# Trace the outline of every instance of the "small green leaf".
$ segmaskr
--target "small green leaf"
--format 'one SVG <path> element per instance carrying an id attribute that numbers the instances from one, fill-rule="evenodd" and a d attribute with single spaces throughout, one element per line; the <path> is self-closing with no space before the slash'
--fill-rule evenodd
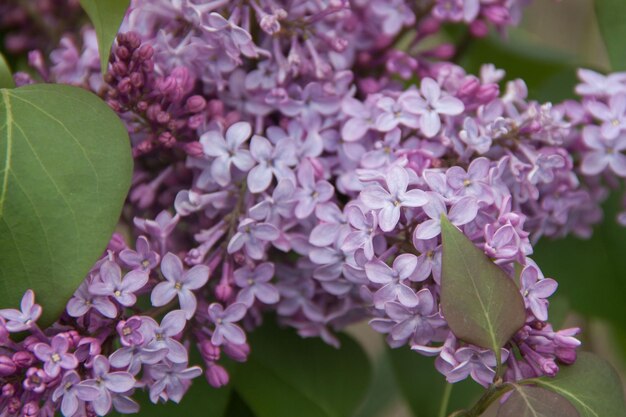
<path id="1" fill-rule="evenodd" d="M 5 58 L 1 52 L 0 54 L 0 88 L 14 88 L 15 86 L 12 76 L 11 70 Z"/>
<path id="2" fill-rule="evenodd" d="M 595 355 L 587 352 L 579 352 L 577 360 L 572 366 L 561 366 L 559 373 L 553 378 L 543 377 L 526 381 L 552 391 L 568 399 L 579 412 L 581 417 L 626 417 L 626 407 L 621 380 L 619 376 L 609 363 Z"/>
<path id="3" fill-rule="evenodd" d="M 499 408 L 497 417 L 579 417 L 579 413 L 567 399 L 556 393 L 540 388 L 529 386 L 515 386 L 513 391 L 509 397 Z"/>
<path id="4" fill-rule="evenodd" d="M 436 370 L 433 358 L 424 356 L 407 348 L 403 347 L 398 349 L 388 349 L 388 355 L 390 356 L 396 380 L 402 394 L 409 405 L 415 417 L 434 417 L 439 415 L 442 401 L 447 384 L 444 376 Z M 470 408 L 480 397 L 484 389 L 469 378 L 452 385 L 452 390 L 446 410 L 446 416 L 455 410 Z"/>
<path id="5" fill-rule="evenodd" d="M 523 299 L 513 280 L 507 276 L 505 272 L 496 265 L 457 228 L 446 218 L 442 217 L 443 256 L 441 301 L 443 313 L 453 333 L 462 340 L 483 347 L 491 349 L 498 355 L 502 346 L 524 325 L 526 316 Z"/>
<path id="6" fill-rule="evenodd" d="M 237 367 L 232 376 L 234 387 L 241 397 L 258 417 L 346 417 L 352 414 L 361 401 L 369 385 L 370 367 L 366 355 L 357 343 L 345 335 L 340 335 L 341 349 L 336 349 L 327 345 L 319 339 L 303 339 L 290 330 L 279 329 L 269 323 L 251 333 L 250 342 L 252 349 L 248 362 Z"/>
<path id="7" fill-rule="evenodd" d="M 43 324 L 51 324 L 64 309 L 67 301 L 104 250 L 118 220 L 130 183 L 132 164 L 128 134 L 123 124 L 112 110 L 96 96 L 80 88 L 60 85 L 40 84 L 9 90 L 0 89 L 0 254 L 0 297 L 3 307 L 17 306 L 25 290 L 32 289 L 36 294 L 36 301 L 44 307 Z"/>
<path id="8" fill-rule="evenodd" d="M 111 48 L 127 10 L 129 6 L 130 0 L 80 0 L 81 5 L 89 17 L 96 30 L 101 61 L 101 66 L 102 74 L 106 73 Z"/>
<path id="9" fill-rule="evenodd" d="M 595 0 L 594 3 L 599 28 L 603 38 L 612 67 L 613 71 L 621 71 L 626 70 L 626 49 L 623 42 L 626 37 L 626 2 L 623 0 Z"/>

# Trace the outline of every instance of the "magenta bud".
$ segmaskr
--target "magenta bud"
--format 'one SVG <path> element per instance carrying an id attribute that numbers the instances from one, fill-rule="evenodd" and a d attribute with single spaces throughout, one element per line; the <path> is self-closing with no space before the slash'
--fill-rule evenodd
<path id="1" fill-rule="evenodd" d="M 219 360 L 221 351 L 219 347 L 212 344 L 209 340 L 204 340 L 206 341 L 201 342 L 199 347 L 202 355 L 205 360 L 211 362 L 215 362 Z"/>
<path id="2" fill-rule="evenodd" d="M 203 148 L 201 143 L 196 141 L 197 142 L 190 142 L 185 144 L 184 147 L 185 151 L 189 156 L 196 157 L 198 158 L 203 156 L 204 154 Z"/>
<path id="3" fill-rule="evenodd" d="M 148 45 L 142 45 L 138 52 L 139 58 L 143 60 L 148 60 L 152 58 L 154 53 L 152 46 Z"/>
<path id="4" fill-rule="evenodd" d="M 25 417 L 34 417 L 38 416 L 40 409 L 37 403 L 35 402 L 30 402 L 26 404 L 25 404 L 23 408 L 22 409 L 22 416 Z"/>
<path id="5" fill-rule="evenodd" d="M 115 55 L 116 55 L 123 60 L 127 60 L 130 55 L 130 53 L 128 49 L 124 46 L 119 46 L 115 51 Z"/>
<path id="6" fill-rule="evenodd" d="M 11 384 L 5 384 L 2 388 L 2 396 L 6 398 L 11 397 L 15 394 L 15 389 L 13 385 Z"/>
<path id="7" fill-rule="evenodd" d="M 188 118 L 187 125 L 190 129 L 194 130 L 198 129 L 205 121 L 205 115 L 203 114 L 196 114 Z"/>
<path id="8" fill-rule="evenodd" d="M 29 367 L 35 362 L 35 358 L 33 354 L 27 351 L 20 351 L 13 354 L 12 359 L 13 361 L 18 367 L 23 368 Z"/>
<path id="9" fill-rule="evenodd" d="M 148 103 L 145 101 L 139 101 L 137 104 L 137 109 L 142 112 L 145 112 L 148 108 Z"/>
<path id="10" fill-rule="evenodd" d="M 133 72 L 130 76 L 131 84 L 136 88 L 140 88 L 144 83 L 144 77 L 142 73 L 137 72 Z"/>
<path id="11" fill-rule="evenodd" d="M 215 100 L 210 100 L 208 103 L 208 107 L 210 114 L 215 115 L 222 115 L 224 112 L 224 105 L 222 101 L 214 99 Z"/>
<path id="12" fill-rule="evenodd" d="M 7 406 L 7 411 L 11 414 L 17 414 L 19 411 L 21 407 L 21 401 L 16 397 L 14 397 L 9 400 L 9 402 Z"/>
<path id="13" fill-rule="evenodd" d="M 215 388 L 219 388 L 229 383 L 229 377 L 228 373 L 222 366 L 218 365 L 213 365 L 208 368 L 205 373 L 206 378 L 209 384 Z"/>
<path id="14" fill-rule="evenodd" d="M 233 292 L 233 290 L 231 286 L 225 283 L 221 283 L 219 284 L 218 284 L 215 290 L 216 298 L 221 301 L 227 301 L 231 296 Z"/>
<path id="15" fill-rule="evenodd" d="M 440 59 L 445 60 L 450 59 L 454 56 L 456 49 L 453 44 L 445 43 L 447 44 L 442 44 L 428 51 L 428 55 Z"/>
<path id="16" fill-rule="evenodd" d="M 11 358 L 5 355 L 1 355 L 0 358 L 0 376 L 5 377 L 12 375 L 17 371 L 17 367 L 16 365 Z"/>
<path id="17" fill-rule="evenodd" d="M 478 38 L 482 38 L 488 35 L 489 31 L 489 29 L 487 25 L 484 21 L 480 20 L 476 20 L 470 24 L 470 31 L 473 36 Z"/>
<path id="18" fill-rule="evenodd" d="M 176 142 L 176 138 L 169 132 L 163 132 L 163 133 L 159 135 L 158 140 L 163 145 L 168 148 L 173 147 Z"/>
<path id="19" fill-rule="evenodd" d="M 121 94 L 126 94 L 132 89 L 132 85 L 129 77 L 124 77 L 118 84 L 117 88 Z"/>
<path id="20" fill-rule="evenodd" d="M 116 232 L 111 238 L 107 247 L 107 250 L 110 250 L 114 252 L 119 252 L 127 248 L 127 246 L 123 236 L 120 234 Z"/>
<path id="21" fill-rule="evenodd" d="M 186 102 L 186 106 L 187 110 L 193 113 L 196 113 L 202 111 L 206 106 L 206 101 L 203 97 L 198 95 L 194 95 L 194 96 L 189 97 Z"/>
<path id="22" fill-rule="evenodd" d="M 439 20 L 434 18 L 426 18 L 421 23 L 418 28 L 418 34 L 422 38 L 439 31 L 441 24 Z"/>
<path id="23" fill-rule="evenodd" d="M 227 343 L 222 346 L 224 353 L 228 355 L 232 359 L 238 362 L 245 362 L 250 352 L 250 346 L 246 343 L 239 345 L 235 345 Z"/>
<path id="24" fill-rule="evenodd" d="M 576 361 L 577 355 L 576 349 L 558 348 L 556 350 L 555 348 L 555 353 L 558 359 L 562 362 L 568 365 L 572 364 Z"/>
<path id="25" fill-rule="evenodd" d="M 480 81 L 475 77 L 467 77 L 462 84 L 459 89 L 457 93 L 458 96 L 469 96 L 475 93 L 480 87 Z"/>
<path id="26" fill-rule="evenodd" d="M 22 342 L 25 349 L 31 351 L 31 352 L 34 350 L 34 346 L 42 341 L 37 338 L 37 337 L 31 335 L 27 337 L 26 337 L 23 342 Z"/>
<path id="27" fill-rule="evenodd" d="M 127 65 L 123 62 L 121 61 L 117 61 L 112 65 L 112 69 L 116 75 L 121 76 L 125 76 L 127 73 L 128 69 Z"/>

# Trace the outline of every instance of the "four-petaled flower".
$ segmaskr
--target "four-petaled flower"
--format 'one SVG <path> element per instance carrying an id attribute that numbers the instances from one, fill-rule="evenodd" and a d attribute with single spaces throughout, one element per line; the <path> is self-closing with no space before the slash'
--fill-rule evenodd
<path id="1" fill-rule="evenodd" d="M 417 114 L 421 115 L 420 122 L 420 128 L 423 134 L 427 137 L 433 137 L 441 130 L 441 122 L 440 115 L 448 115 L 453 116 L 461 114 L 464 109 L 464 105 L 462 101 L 455 97 L 446 94 L 442 94 L 441 88 L 437 82 L 431 78 L 424 78 L 421 83 L 420 91 L 421 95 L 416 91 L 405 93 L 402 101 L 406 109 Z"/>
<path id="2" fill-rule="evenodd" d="M 198 377 L 202 374 L 202 370 L 199 366 L 187 367 L 187 363 L 170 363 L 166 362 L 147 367 L 150 376 L 155 382 L 150 385 L 150 400 L 156 404 L 160 398 L 166 401 L 170 400 L 176 403 L 180 402 L 188 387 L 191 379 Z"/>
<path id="3" fill-rule="evenodd" d="M 215 346 L 219 346 L 227 342 L 236 345 L 240 345 L 246 342 L 246 336 L 244 332 L 238 325 L 234 324 L 243 318 L 247 312 L 247 306 L 240 302 L 236 302 L 224 309 L 222 305 L 218 303 L 211 304 L 208 308 L 208 312 L 211 319 L 215 326 L 211 341 Z"/>
<path id="4" fill-rule="evenodd" d="M 62 397 L 61 406 L 61 412 L 66 417 L 73 417 L 78 410 L 81 401 L 93 401 L 99 396 L 99 390 L 96 388 L 87 384 L 83 381 L 81 381 L 80 377 L 76 371 L 71 371 L 65 373 L 61 382 L 52 395 L 52 400 L 56 402 Z"/>
<path id="5" fill-rule="evenodd" d="M 268 282 L 274 277 L 274 263 L 265 262 L 260 264 L 253 270 L 247 266 L 238 269 L 234 271 L 234 275 L 235 283 L 242 289 L 237 296 L 237 301 L 245 304 L 246 306 L 251 307 L 256 299 L 266 304 L 276 304 L 279 300 L 279 293 L 275 286 Z"/>
<path id="6" fill-rule="evenodd" d="M 169 303 L 177 294 L 181 308 L 185 313 L 186 319 L 191 319 L 195 312 L 197 307 L 197 302 L 193 290 L 197 290 L 205 285 L 209 278 L 210 271 L 208 267 L 204 265 L 197 265 L 185 272 L 182 262 L 177 256 L 169 252 L 163 257 L 161 264 L 161 270 L 166 280 L 156 285 L 151 294 L 151 301 L 154 306 L 163 306 Z"/>
<path id="7" fill-rule="evenodd" d="M 393 230 L 399 221 L 402 207 L 420 207 L 425 205 L 429 201 L 425 192 L 419 189 L 407 190 L 409 183 L 409 175 L 404 167 L 395 166 L 390 169 L 385 178 L 387 190 L 378 184 L 370 185 L 362 191 L 360 197 L 364 204 L 371 209 L 380 210 L 378 213 L 378 220 L 381 230 L 388 232 Z"/>
<path id="8" fill-rule="evenodd" d="M 225 186 L 229 184 L 231 180 L 231 165 L 235 165 L 240 170 L 246 172 L 254 166 L 254 161 L 248 150 L 240 148 L 243 144 L 250 136 L 252 132 L 250 124 L 246 122 L 238 122 L 229 127 L 226 132 L 225 137 L 217 130 L 211 130 L 203 134 L 200 139 L 205 154 L 215 158 L 211 165 L 210 173 L 215 182 L 221 186 Z"/>
<path id="9" fill-rule="evenodd" d="M 415 307 L 419 301 L 414 290 L 405 283 L 414 271 L 417 264 L 417 259 L 415 255 L 409 254 L 404 254 L 397 256 L 393 263 L 393 269 L 379 259 L 375 259 L 365 264 L 365 270 L 367 277 L 371 282 L 383 285 L 374 295 L 374 303 L 377 308 L 384 308 L 385 303 L 398 300 L 403 305 L 407 307 Z"/>
<path id="10" fill-rule="evenodd" d="M 89 286 L 89 290 L 93 295 L 109 296 L 116 300 L 120 305 L 128 307 L 134 305 L 137 299 L 134 293 L 143 287 L 148 282 L 149 276 L 148 272 L 143 270 L 132 270 L 123 277 L 119 265 L 111 261 L 106 260 L 100 268 L 99 274 L 101 281 L 96 281 Z"/>
<path id="11" fill-rule="evenodd" d="M 78 365 L 78 361 L 74 354 L 68 352 L 70 345 L 68 339 L 62 335 L 57 335 L 52 338 L 50 345 L 43 343 L 36 344 L 34 348 L 34 352 L 38 359 L 44 362 L 43 368 L 47 375 L 53 378 L 59 375 L 62 369 L 70 370 L 75 369 Z"/>
<path id="12" fill-rule="evenodd" d="M 102 355 L 98 355 L 93 359 L 92 366 L 92 379 L 86 380 L 81 384 L 93 387 L 98 390 L 98 396 L 92 401 L 92 405 L 96 413 L 101 416 L 106 415 L 111 410 L 112 402 L 112 393 L 124 393 L 132 389 L 136 382 L 134 377 L 128 372 L 119 371 L 115 372 L 110 372 L 110 365 L 108 359 Z"/>
<path id="13" fill-rule="evenodd" d="M 524 268 L 520 277 L 522 292 L 526 305 L 532 312 L 538 320 L 545 321 L 548 319 L 548 301 L 545 299 L 552 295 L 557 290 L 558 284 L 555 280 L 548 278 L 544 278 L 537 266 L 531 263 Z"/>
<path id="14" fill-rule="evenodd" d="M 598 175 L 608 167 L 616 174 L 621 177 L 626 177 L 626 156 L 622 153 L 626 148 L 626 135 L 620 135 L 614 139 L 610 140 L 602 136 L 600 129 L 596 126 L 586 126 L 583 130 L 583 141 L 586 146 L 590 148 L 589 152 L 584 154 L 581 166 L 581 171 L 586 175 Z"/>
<path id="15" fill-rule="evenodd" d="M 13 333 L 28 330 L 33 326 L 42 314 L 42 307 L 35 303 L 35 296 L 33 291 L 29 289 L 23 295 L 20 306 L 20 310 L 12 309 L 4 309 L 0 310 L 0 317 L 4 318 L 7 321 L 5 326 L 8 331 Z"/>
<path id="16" fill-rule="evenodd" d="M 251 138 L 250 150 L 251 156 L 259 163 L 249 171 L 247 178 L 248 189 L 253 193 L 259 193 L 267 189 L 270 185 L 273 177 L 276 177 L 277 181 L 284 179 L 295 180 L 295 176 L 290 168 L 297 164 L 296 149 L 294 141 L 289 138 L 282 138 L 274 147 L 266 138 L 256 135 Z"/>

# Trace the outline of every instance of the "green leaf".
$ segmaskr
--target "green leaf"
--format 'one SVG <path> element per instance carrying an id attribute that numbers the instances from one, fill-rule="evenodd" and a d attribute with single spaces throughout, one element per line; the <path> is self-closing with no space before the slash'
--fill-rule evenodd
<path id="1" fill-rule="evenodd" d="M 280 329 L 269 323 L 254 331 L 250 338 L 252 349 L 248 362 L 237 367 L 232 377 L 236 391 L 258 417 L 343 417 L 350 416 L 359 404 L 369 385 L 370 369 L 366 355 L 357 343 L 345 335 L 340 335 L 341 349 L 336 349 L 327 345 L 319 339 L 303 339 L 290 330 Z"/>
<path id="2" fill-rule="evenodd" d="M 370 385 L 365 396 L 364 400 L 353 415 L 353 417 L 373 417 L 380 416 L 382 411 L 389 406 L 398 398 L 398 388 L 388 351 L 385 349 L 377 356 Z"/>
<path id="3" fill-rule="evenodd" d="M 614 191 L 612 197 L 602 206 L 606 218 L 600 225 L 595 227 L 591 238 L 585 240 L 574 237 L 554 240 L 541 239 L 534 249 L 533 257 L 545 275 L 555 278 L 560 283 L 558 294 L 567 297 L 572 309 L 589 316 L 607 319 L 622 329 L 626 329 L 626 323 L 623 319 L 626 315 L 626 304 L 623 297 L 626 292 L 626 258 L 623 251 L 626 246 L 626 229 L 617 224 L 616 217 L 621 208 L 620 191 Z"/>
<path id="4" fill-rule="evenodd" d="M 0 297 L 3 307 L 17 306 L 26 289 L 35 290 L 37 302 L 44 307 L 43 324 L 51 324 L 64 309 L 67 301 L 106 247 L 116 224 L 130 184 L 132 161 L 128 136 L 125 127 L 112 110 L 96 96 L 80 88 L 60 85 L 39 84 L 10 90 L 0 90 L 0 254 Z"/>
<path id="5" fill-rule="evenodd" d="M 444 376 L 435 369 L 434 358 L 425 356 L 404 347 L 397 349 L 390 349 L 388 353 L 390 357 L 397 383 L 405 399 L 409 405 L 415 417 L 438 417 L 447 383 Z M 476 402 L 485 389 L 470 378 L 452 385 L 452 390 L 448 404 L 445 411 L 447 415 L 456 410 L 469 408 Z"/>
<path id="6" fill-rule="evenodd" d="M 111 48 L 130 3 L 130 0 L 80 0 L 81 5 L 89 17 L 95 28 L 97 36 L 100 54 L 102 75 L 106 73 Z"/>
<path id="7" fill-rule="evenodd" d="M 561 366 L 559 373 L 553 378 L 545 377 L 527 380 L 528 383 L 532 383 L 557 393 L 569 400 L 578 411 L 581 417 L 626 417 L 626 411 L 622 384 L 619 376 L 609 363 L 595 355 L 587 352 L 579 352 L 577 360 L 572 366 Z"/>
<path id="8" fill-rule="evenodd" d="M 443 245 L 441 302 L 443 313 L 453 333 L 462 340 L 492 350 L 499 356 L 500 349 L 525 323 L 526 313 L 523 299 L 514 281 L 500 268 L 496 265 L 457 228 L 446 218 L 442 217 L 441 225 L 442 229 Z"/>
<path id="9" fill-rule="evenodd" d="M 596 15 L 598 20 L 598 24 L 610 60 L 614 71 L 619 71 L 626 70 L 626 49 L 624 46 L 624 39 L 626 39 L 626 2 L 622 0 L 595 0 L 594 2 Z"/>
<path id="10" fill-rule="evenodd" d="M 15 86 L 12 76 L 12 73 L 8 63 L 2 53 L 0 53 L 0 88 L 14 88 Z"/>
<path id="11" fill-rule="evenodd" d="M 497 417 L 579 417 L 579 413 L 567 399 L 556 393 L 540 388 L 529 386 L 518 386 L 516 385 L 508 399 L 499 407 Z"/>

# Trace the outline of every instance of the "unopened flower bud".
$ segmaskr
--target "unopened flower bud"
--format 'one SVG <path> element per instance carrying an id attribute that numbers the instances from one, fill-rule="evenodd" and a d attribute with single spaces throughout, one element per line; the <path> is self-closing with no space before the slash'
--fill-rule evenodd
<path id="1" fill-rule="evenodd" d="M 222 366 L 218 365 L 214 365 L 207 368 L 205 374 L 206 378 L 209 384 L 215 388 L 219 388 L 229 383 L 229 377 L 228 373 Z"/>

